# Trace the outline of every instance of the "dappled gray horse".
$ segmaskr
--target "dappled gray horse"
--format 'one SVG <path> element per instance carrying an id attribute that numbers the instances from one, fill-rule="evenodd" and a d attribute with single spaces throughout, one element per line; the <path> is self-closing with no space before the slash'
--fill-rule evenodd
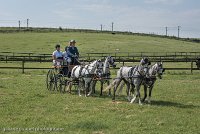
<path id="1" fill-rule="evenodd" d="M 110 71 L 110 65 L 115 68 L 116 66 L 114 58 L 110 56 L 108 56 L 103 63 L 103 65 L 102 72 L 99 72 L 100 73 L 98 74 L 97 75 L 99 76 L 99 80 L 101 85 L 101 91 L 100 95 L 102 95 L 103 85 L 105 83 L 107 83 L 107 85 L 110 85 L 111 74 Z M 93 81 L 92 84 L 92 88 L 95 92 L 95 88 L 97 81 Z M 109 89 L 109 95 L 111 95 L 111 89 Z M 98 73 L 98 72 L 99 71 L 95 71 L 97 72 Z"/>
<path id="2" fill-rule="evenodd" d="M 142 104 L 140 96 L 140 87 L 144 78 L 145 75 L 144 66 L 140 64 L 135 67 L 122 67 L 118 70 L 117 75 L 117 77 L 115 79 L 105 90 L 107 90 L 113 87 L 114 85 L 114 89 L 113 100 L 115 100 L 115 94 L 118 87 L 121 81 L 124 81 L 127 86 L 127 92 L 128 100 L 132 102 L 130 103 L 133 103 L 138 96 L 139 100 L 139 104 Z M 136 95 L 135 97 L 133 93 L 133 98 L 131 101 L 130 97 L 130 92 L 131 91 L 135 90 L 133 89 L 136 88 Z M 130 86 L 132 89 L 130 90 Z"/>
<path id="3" fill-rule="evenodd" d="M 160 63 L 156 62 L 158 63 L 156 63 L 150 67 L 148 68 L 147 69 L 146 77 L 142 84 L 144 85 L 144 98 L 141 100 L 144 102 L 147 96 L 147 88 L 149 88 L 149 90 L 148 103 L 150 103 L 150 101 L 152 90 L 156 81 L 156 74 L 158 78 L 161 79 L 162 79 L 163 71 L 164 73 L 165 69 L 164 70 L 162 62 Z"/>
<path id="4" fill-rule="evenodd" d="M 75 66 L 72 70 L 71 75 L 72 81 L 77 79 L 79 80 L 79 84 L 78 91 L 80 97 L 81 95 L 80 91 L 81 89 L 81 84 L 83 85 L 85 93 L 85 96 L 87 96 L 90 94 L 86 94 L 89 92 L 90 86 L 91 83 L 94 77 L 96 69 L 97 70 L 99 69 L 97 68 L 102 68 L 103 66 L 103 62 L 102 64 L 101 60 L 96 60 L 91 63 L 91 64 L 83 66 L 79 65 Z M 70 88 L 72 87 L 70 86 L 69 86 Z M 70 84 L 72 84 L 71 82 Z"/>

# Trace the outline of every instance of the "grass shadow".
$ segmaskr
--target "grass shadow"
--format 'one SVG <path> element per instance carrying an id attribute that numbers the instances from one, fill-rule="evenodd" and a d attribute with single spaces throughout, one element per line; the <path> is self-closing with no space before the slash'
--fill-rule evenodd
<path id="1" fill-rule="evenodd" d="M 109 128 L 109 127 L 101 122 L 95 121 L 82 121 L 75 124 L 72 124 L 71 126 L 76 129 L 89 130 L 95 131 L 100 130 L 104 130 Z"/>
<path id="2" fill-rule="evenodd" d="M 183 104 L 175 102 L 165 101 L 159 100 L 157 101 L 155 100 L 151 102 L 151 105 L 160 106 L 172 107 L 183 108 L 192 108 L 192 109 L 196 108 L 200 108 L 200 106 L 189 104 Z"/>
<path id="3" fill-rule="evenodd" d="M 100 96 L 100 91 L 101 93 L 100 89 L 96 89 L 95 92 L 94 94 L 94 92 L 89 96 L 87 97 L 98 98 L 104 99 L 108 99 L 112 100 L 113 96 L 113 91 L 111 91 L 111 95 L 109 97 L 108 92 L 103 92 L 102 96 L 101 94 Z M 125 95 L 120 95 L 116 94 L 116 101 L 123 101 L 127 102 L 127 96 Z M 71 93 L 67 92 L 63 93 L 65 94 L 65 93 L 73 95 L 78 95 L 78 90 L 75 90 L 74 87 L 71 91 Z M 81 95 L 84 96 L 84 91 L 81 90 Z"/>

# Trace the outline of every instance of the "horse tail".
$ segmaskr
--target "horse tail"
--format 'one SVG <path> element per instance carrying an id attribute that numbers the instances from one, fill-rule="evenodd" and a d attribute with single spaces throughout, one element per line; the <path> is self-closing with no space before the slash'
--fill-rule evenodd
<path id="1" fill-rule="evenodd" d="M 104 91 L 106 91 L 110 89 L 115 86 L 116 82 L 116 78 L 115 80 L 113 80 L 111 84 L 104 89 Z"/>
<path id="2" fill-rule="evenodd" d="M 121 94 L 122 92 L 123 87 L 125 86 L 125 82 L 123 80 L 122 83 L 121 82 L 120 87 L 118 91 L 118 94 Z"/>
<path id="3" fill-rule="evenodd" d="M 73 82 L 68 82 L 67 90 L 70 94 L 71 93 L 72 83 Z"/>

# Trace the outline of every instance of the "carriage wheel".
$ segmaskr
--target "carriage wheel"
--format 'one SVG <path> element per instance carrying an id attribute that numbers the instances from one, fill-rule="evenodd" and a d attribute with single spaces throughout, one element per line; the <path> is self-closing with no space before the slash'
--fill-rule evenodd
<path id="1" fill-rule="evenodd" d="M 55 88 L 55 74 L 53 70 L 51 69 L 50 69 L 47 74 L 46 83 L 48 91 L 49 90 L 54 90 Z"/>

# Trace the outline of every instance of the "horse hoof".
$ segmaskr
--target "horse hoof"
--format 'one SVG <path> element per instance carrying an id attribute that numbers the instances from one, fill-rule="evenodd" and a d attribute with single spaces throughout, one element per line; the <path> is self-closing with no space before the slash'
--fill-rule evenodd
<path id="1" fill-rule="evenodd" d="M 144 105 L 142 104 L 144 103 L 139 103 L 140 106 Z"/>
<path id="2" fill-rule="evenodd" d="M 136 100 L 133 99 L 129 102 L 132 103 Z"/>
<path id="3" fill-rule="evenodd" d="M 87 94 L 86 97 L 89 97 L 90 95 L 91 94 Z"/>

